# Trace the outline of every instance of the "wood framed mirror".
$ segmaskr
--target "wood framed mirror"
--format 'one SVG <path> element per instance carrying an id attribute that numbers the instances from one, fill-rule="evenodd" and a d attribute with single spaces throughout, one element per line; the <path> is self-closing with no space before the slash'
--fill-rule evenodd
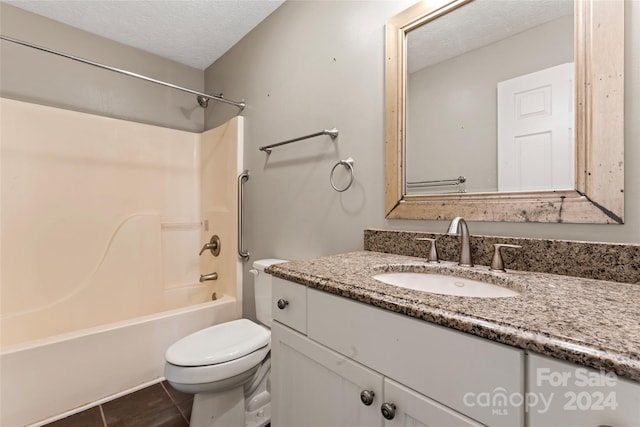
<path id="1" fill-rule="evenodd" d="M 434 194 L 417 194 L 407 191 L 407 97 L 408 63 L 407 40 L 410 33 L 418 29 L 430 31 L 428 26 L 473 3 L 483 8 L 483 0 L 425 0 L 389 19 L 386 26 L 385 82 L 385 216 L 389 219 L 419 219 L 446 220 L 459 216 L 479 221 L 582 223 L 597 223 L 620 224 L 624 222 L 624 1 L 575 0 L 573 5 L 574 63 L 575 118 L 572 118 L 574 129 L 572 172 L 575 176 L 573 188 L 538 191 L 480 191 L 471 193 L 445 192 Z M 465 173 L 451 166 L 451 178 Z M 420 139 L 430 139 L 428 133 Z M 422 167 L 429 169 L 428 161 Z"/>

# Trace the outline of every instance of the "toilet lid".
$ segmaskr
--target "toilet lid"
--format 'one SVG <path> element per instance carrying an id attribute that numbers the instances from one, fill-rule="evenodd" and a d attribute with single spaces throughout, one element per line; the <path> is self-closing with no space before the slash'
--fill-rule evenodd
<path id="1" fill-rule="evenodd" d="M 269 344 L 270 340 L 270 334 L 269 330 L 245 318 L 219 324 L 196 332 L 181 339 L 169 347 L 165 355 L 168 363 L 180 366 L 203 366 L 223 363 L 243 357 Z"/>

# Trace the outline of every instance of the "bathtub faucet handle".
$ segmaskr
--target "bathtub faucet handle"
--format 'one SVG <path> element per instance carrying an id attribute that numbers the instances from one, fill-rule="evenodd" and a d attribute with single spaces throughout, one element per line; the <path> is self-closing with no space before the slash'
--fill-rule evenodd
<path id="1" fill-rule="evenodd" d="M 218 256 L 220 252 L 221 246 L 221 244 L 219 236 L 215 235 L 213 235 L 208 243 L 205 244 L 202 248 L 199 254 L 201 256 L 205 250 L 210 250 L 213 255 L 214 256 Z"/>
<path id="2" fill-rule="evenodd" d="M 439 256 L 436 245 L 436 239 L 434 238 L 416 238 L 417 241 L 426 241 L 430 242 L 430 248 L 429 253 L 427 257 L 427 261 L 430 263 L 439 263 Z"/>

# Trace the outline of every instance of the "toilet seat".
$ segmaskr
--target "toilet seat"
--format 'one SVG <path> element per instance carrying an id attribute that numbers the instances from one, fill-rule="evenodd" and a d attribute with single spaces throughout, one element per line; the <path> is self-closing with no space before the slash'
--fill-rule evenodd
<path id="1" fill-rule="evenodd" d="M 218 324 L 196 332 L 185 337 L 176 342 L 168 348 L 165 355 L 168 362 L 174 365 L 189 367 L 207 366 L 231 361 L 247 355 L 269 344 L 271 331 L 247 319 L 239 319 L 229 322 Z"/>
<path id="2" fill-rule="evenodd" d="M 212 365 L 189 367 L 174 365 L 167 362 L 165 365 L 165 377 L 170 383 L 193 384 L 202 384 L 220 381 L 237 376 L 258 366 L 266 357 L 270 350 L 270 345 L 268 345 L 243 357 L 227 362 Z"/>
<path id="3" fill-rule="evenodd" d="M 218 381 L 235 376 L 247 371 L 260 364 L 270 350 L 270 331 L 246 319 L 239 319 L 210 327 L 196 332 L 176 342 L 167 349 L 165 356 L 167 362 L 165 372 L 165 376 L 169 381 L 178 383 L 189 384 Z"/>

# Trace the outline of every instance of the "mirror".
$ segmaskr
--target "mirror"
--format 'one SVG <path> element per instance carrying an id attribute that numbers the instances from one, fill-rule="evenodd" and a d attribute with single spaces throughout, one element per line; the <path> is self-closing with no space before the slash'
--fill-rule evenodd
<path id="1" fill-rule="evenodd" d="M 406 134 L 406 153 L 405 194 L 421 194 L 471 192 L 570 190 L 575 189 L 574 102 L 574 49 L 573 0 L 521 0 L 514 1 L 473 1 L 407 33 Z"/>
<path id="2" fill-rule="evenodd" d="M 623 140 L 623 40 L 624 2 L 544 0 L 510 2 L 486 0 L 429 0 L 417 4 L 388 20 L 386 31 L 385 110 L 386 146 L 385 206 L 387 218 L 426 219 L 448 219 L 460 215 L 470 220 L 548 222 L 622 223 L 624 199 Z"/>

